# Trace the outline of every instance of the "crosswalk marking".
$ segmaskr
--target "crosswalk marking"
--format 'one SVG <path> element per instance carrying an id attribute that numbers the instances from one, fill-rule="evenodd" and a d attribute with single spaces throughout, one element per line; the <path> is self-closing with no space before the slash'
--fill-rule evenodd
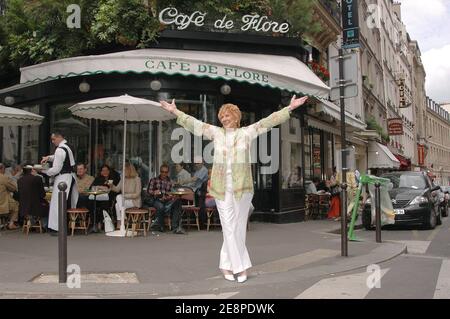
<path id="1" fill-rule="evenodd" d="M 431 243 L 431 241 L 427 241 L 409 240 L 388 240 L 391 242 L 402 243 L 406 245 L 407 247 L 407 252 L 410 254 L 425 254 L 428 248 Z"/>
<path id="2" fill-rule="evenodd" d="M 433 242 L 433 240 L 437 234 L 439 232 L 440 228 L 435 228 L 427 238 L 427 240 L 431 242 L 432 240 Z"/>
<path id="3" fill-rule="evenodd" d="M 361 299 L 365 298 L 372 288 L 368 287 L 367 280 L 372 273 L 365 272 L 354 274 L 341 276 L 334 278 L 323 279 L 300 294 L 294 299 Z M 381 270 L 380 279 L 389 271 L 389 267 Z"/>
<path id="4" fill-rule="evenodd" d="M 439 274 L 434 295 L 434 299 L 450 299 L 450 260 L 446 259 L 447 260 L 443 260 Z"/>
<path id="5" fill-rule="evenodd" d="M 157 299 L 227 299 L 239 293 L 240 292 L 228 292 L 230 293 L 212 294 L 207 294 L 191 295 L 177 296 L 163 297 Z"/>
<path id="6" fill-rule="evenodd" d="M 252 268 L 252 272 L 261 274 L 264 273 L 268 273 L 285 272 L 302 266 L 308 264 L 316 262 L 321 260 L 325 258 L 333 257 L 338 255 L 339 251 L 335 250 L 321 249 L 316 249 L 305 253 L 276 260 L 263 264 L 257 265 Z"/>

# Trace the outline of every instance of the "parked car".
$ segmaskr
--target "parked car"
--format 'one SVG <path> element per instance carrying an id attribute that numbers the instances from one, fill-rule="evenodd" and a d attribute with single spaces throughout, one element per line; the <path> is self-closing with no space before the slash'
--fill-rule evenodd
<path id="1" fill-rule="evenodd" d="M 395 213 L 395 225 L 421 225 L 429 229 L 434 229 L 436 225 L 441 224 L 441 217 L 439 208 L 438 193 L 440 187 L 433 184 L 427 175 L 423 172 L 401 171 L 403 172 L 392 172 L 381 175 L 381 177 L 389 179 L 392 187 L 389 191 Z M 373 224 L 371 214 L 371 204 L 373 201 L 368 200 L 365 204 L 362 216 L 362 220 L 363 226 L 367 229 L 371 229 Z"/>
<path id="2" fill-rule="evenodd" d="M 441 210 L 441 214 L 442 216 L 447 217 L 450 211 L 450 186 L 441 186 L 441 196 L 439 199 L 439 206 Z"/>

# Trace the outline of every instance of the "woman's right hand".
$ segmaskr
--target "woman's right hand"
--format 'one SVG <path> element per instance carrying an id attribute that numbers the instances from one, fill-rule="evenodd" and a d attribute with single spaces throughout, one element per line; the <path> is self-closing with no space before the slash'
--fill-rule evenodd
<path id="1" fill-rule="evenodd" d="M 177 109 L 176 105 L 175 104 L 175 98 L 174 100 L 173 98 L 172 103 L 169 104 L 168 102 L 164 101 L 160 101 L 160 103 L 163 108 L 171 113 L 174 113 Z"/>

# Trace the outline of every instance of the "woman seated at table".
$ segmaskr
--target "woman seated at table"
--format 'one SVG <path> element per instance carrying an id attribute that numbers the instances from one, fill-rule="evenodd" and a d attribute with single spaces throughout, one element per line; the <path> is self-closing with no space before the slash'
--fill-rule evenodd
<path id="1" fill-rule="evenodd" d="M 120 181 L 120 176 L 111 173 L 111 169 L 108 165 L 104 164 L 101 168 L 99 175 L 95 179 L 91 186 L 91 190 L 99 190 L 108 192 L 107 194 L 103 194 L 95 196 L 90 194 L 89 199 L 92 200 L 96 199 L 97 203 L 97 211 L 101 211 L 104 209 L 108 209 L 111 207 L 117 193 L 110 191 L 110 186 L 108 181 L 112 181 L 112 185 L 118 185 Z M 96 214 L 96 221 L 101 221 L 103 218 L 103 214 Z M 96 212 L 91 211 L 91 221 L 93 221 L 93 214 Z"/>
<path id="2" fill-rule="evenodd" d="M 117 228 L 120 228 L 120 222 L 122 218 L 122 209 L 134 207 L 141 208 L 141 189 L 142 189 L 140 176 L 139 177 L 135 168 L 131 163 L 127 162 L 125 165 L 125 191 L 122 191 L 122 181 L 119 182 L 117 186 L 113 185 L 111 186 L 111 190 L 118 193 L 120 192 L 122 193 L 116 196 L 116 205 L 115 205 L 117 217 Z"/>

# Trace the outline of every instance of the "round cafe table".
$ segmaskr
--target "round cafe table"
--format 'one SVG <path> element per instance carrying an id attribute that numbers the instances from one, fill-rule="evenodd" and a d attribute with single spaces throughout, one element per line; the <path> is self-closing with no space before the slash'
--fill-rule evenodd
<path id="1" fill-rule="evenodd" d="M 96 233 L 98 232 L 97 227 L 96 221 L 97 203 L 97 199 L 96 199 L 98 195 L 108 194 L 108 191 L 100 190 L 92 191 L 94 190 L 88 190 L 90 191 L 85 191 L 80 194 L 89 195 L 93 195 L 94 197 L 94 212 L 93 217 L 94 215 L 93 227 L 92 232 Z"/>

